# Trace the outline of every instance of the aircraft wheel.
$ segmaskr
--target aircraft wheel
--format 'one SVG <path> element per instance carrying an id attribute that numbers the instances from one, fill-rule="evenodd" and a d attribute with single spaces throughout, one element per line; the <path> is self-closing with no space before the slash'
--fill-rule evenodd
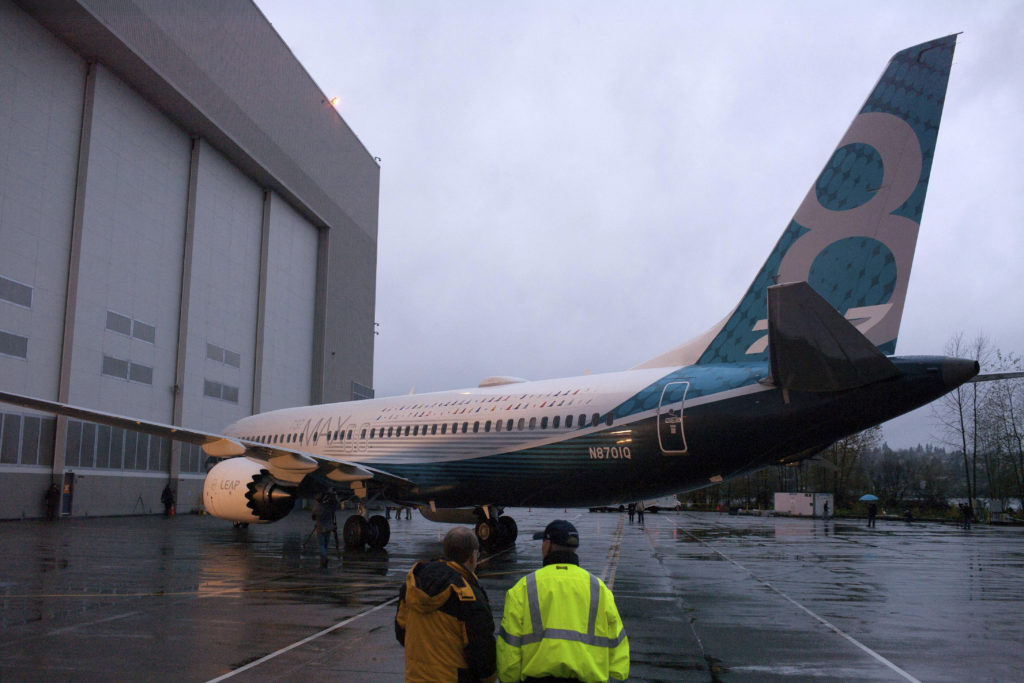
<path id="1" fill-rule="evenodd" d="M 369 529 L 367 540 L 368 545 L 372 548 L 379 549 L 385 547 L 390 538 L 390 525 L 386 518 L 379 515 L 375 515 L 370 518 L 368 523 Z"/>
<path id="2" fill-rule="evenodd" d="M 513 546 L 516 540 L 518 533 L 517 524 L 513 518 L 506 516 L 502 516 L 497 519 L 498 535 L 500 539 L 500 544 L 502 548 L 507 548 Z"/>
<path id="3" fill-rule="evenodd" d="M 476 534 L 482 550 L 492 552 L 499 547 L 499 534 L 496 522 L 492 519 L 485 519 L 478 522 L 475 529 Z"/>
<path id="4" fill-rule="evenodd" d="M 358 514 L 349 516 L 344 525 L 343 530 L 343 540 L 346 548 L 360 548 L 366 543 L 370 536 L 371 528 L 364 516 Z"/>

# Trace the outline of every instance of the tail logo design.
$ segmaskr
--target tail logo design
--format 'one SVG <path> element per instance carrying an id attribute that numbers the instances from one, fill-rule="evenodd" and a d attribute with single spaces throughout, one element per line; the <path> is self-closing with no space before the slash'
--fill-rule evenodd
<path id="1" fill-rule="evenodd" d="M 886 354 L 894 354 L 935 146 L 956 36 L 950 36 L 897 52 L 806 197 L 741 302 L 699 358 L 698 363 L 730 362 L 767 359 L 767 287 L 779 283 L 806 281 Z"/>

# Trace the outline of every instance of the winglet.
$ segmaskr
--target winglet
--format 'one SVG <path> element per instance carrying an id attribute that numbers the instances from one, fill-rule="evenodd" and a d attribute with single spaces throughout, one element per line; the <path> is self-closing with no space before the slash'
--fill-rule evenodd
<path id="1" fill-rule="evenodd" d="M 855 388 L 897 376 L 900 372 L 889 359 L 805 281 L 769 287 L 767 291 L 769 350 L 772 381 L 783 389 L 810 392 L 832 392 Z"/>

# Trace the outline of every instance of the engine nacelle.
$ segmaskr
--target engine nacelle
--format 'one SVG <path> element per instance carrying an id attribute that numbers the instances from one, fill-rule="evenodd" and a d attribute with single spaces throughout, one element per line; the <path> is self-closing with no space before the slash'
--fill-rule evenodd
<path id="1" fill-rule="evenodd" d="M 295 491 L 276 482 L 260 464 L 244 457 L 226 459 L 215 465 L 208 473 L 203 486 L 203 500 L 206 512 L 221 519 L 245 523 L 264 523 L 276 521 L 286 516 L 294 507 Z"/>

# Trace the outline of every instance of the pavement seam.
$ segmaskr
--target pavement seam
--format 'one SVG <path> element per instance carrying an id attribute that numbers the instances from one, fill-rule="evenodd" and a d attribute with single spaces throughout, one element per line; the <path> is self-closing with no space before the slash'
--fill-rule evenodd
<path id="1" fill-rule="evenodd" d="M 687 530 L 683 529 L 685 533 L 699 543 L 746 573 L 756 581 L 778 595 L 863 651 L 882 664 L 912 683 L 922 683 L 919 680 L 886 658 L 860 642 L 830 622 L 795 600 L 769 582 L 761 578 L 740 563 L 710 545 L 703 539 Z"/>

